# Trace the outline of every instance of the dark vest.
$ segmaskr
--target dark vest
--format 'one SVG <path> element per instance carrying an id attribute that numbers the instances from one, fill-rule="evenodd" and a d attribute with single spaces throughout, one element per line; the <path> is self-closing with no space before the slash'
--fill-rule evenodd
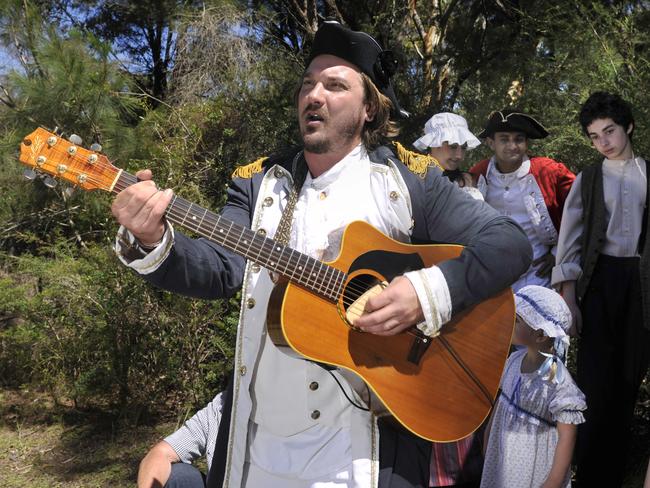
<path id="1" fill-rule="evenodd" d="M 580 263 L 582 270 L 582 274 L 577 283 L 576 293 L 579 300 L 583 298 L 587 290 L 599 256 L 605 243 L 607 225 L 603 183 L 602 163 L 597 163 L 589 166 L 582 171 L 581 194 L 583 213 L 583 232 L 581 238 L 581 245 L 582 249 Z M 650 182 L 646 179 L 648 184 L 641 233 L 639 240 L 638 249 L 641 256 L 640 263 L 640 281 L 642 293 L 643 317 L 645 327 L 650 329 L 650 239 L 645 239 L 650 217 L 648 210 L 648 202 L 650 195 Z M 650 166 L 646 159 L 646 172 Z"/>

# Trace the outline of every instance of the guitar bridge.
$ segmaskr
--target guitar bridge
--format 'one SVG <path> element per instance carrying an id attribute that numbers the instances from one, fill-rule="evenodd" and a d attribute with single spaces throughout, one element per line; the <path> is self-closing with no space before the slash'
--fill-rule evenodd
<path id="1" fill-rule="evenodd" d="M 418 366 L 424 354 L 427 350 L 431 344 L 433 338 L 425 336 L 420 333 L 415 335 L 408 354 L 407 359 L 409 362 Z"/>

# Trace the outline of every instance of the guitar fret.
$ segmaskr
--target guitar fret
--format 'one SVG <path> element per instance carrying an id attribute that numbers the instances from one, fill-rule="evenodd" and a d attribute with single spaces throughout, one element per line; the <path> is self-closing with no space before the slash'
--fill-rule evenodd
<path id="1" fill-rule="evenodd" d="M 238 247 L 239 247 L 242 236 L 246 235 L 245 234 L 245 230 L 241 232 L 240 232 L 236 243 L 234 244 L 233 249 L 233 250 L 238 251 Z M 232 227 L 232 224 L 231 225 Z"/>
<path id="2" fill-rule="evenodd" d="M 204 212 L 198 225 L 199 230 L 200 229 L 206 216 L 208 212 L 207 207 L 205 210 L 204 208 Z"/>
<path id="3" fill-rule="evenodd" d="M 307 279 L 305 278 L 306 266 L 307 265 L 309 261 L 308 260 L 309 258 L 305 255 L 301 255 L 298 260 L 298 264 L 297 268 L 300 272 L 300 274 L 299 281 L 303 284 L 309 287 L 308 276 L 307 274 Z"/>
<path id="4" fill-rule="evenodd" d="M 225 232 L 224 239 L 224 243 L 226 243 L 227 242 L 234 224 L 233 222 L 229 222 L 229 224 L 230 224 L 228 228 Z"/>
<path id="5" fill-rule="evenodd" d="M 192 209 L 192 205 L 195 205 L 192 203 L 190 203 L 190 205 L 185 213 L 185 218 L 184 216 L 182 222 L 181 220 L 181 225 L 185 225 L 185 221 L 187 218 L 187 217 Z"/>
<path id="6" fill-rule="evenodd" d="M 289 270 L 289 264 L 292 262 L 294 251 L 293 249 L 284 247 L 286 248 L 284 249 L 289 249 L 291 252 L 290 256 L 288 257 L 287 262 L 285 266 L 285 276 Z M 295 274 L 297 270 L 295 266 L 294 265 L 291 269 L 291 279 L 295 279 Z"/>
<path id="7" fill-rule="evenodd" d="M 259 248 L 256 258 L 252 260 L 257 262 L 261 262 L 260 257 L 261 254 L 263 250 L 263 247 L 264 241 L 262 241 L 262 245 Z M 259 234 L 255 234 L 251 240 L 251 248 L 254 243 L 255 243 L 256 239 L 262 239 L 264 240 L 265 238 L 260 236 Z"/>
<path id="8" fill-rule="evenodd" d="M 328 281 L 327 276 L 331 268 L 332 267 L 325 267 L 324 272 L 323 274 L 322 271 L 323 266 L 321 264 L 321 281 L 323 288 L 323 293 L 326 294 L 329 292 L 329 285 Z"/>
<path id="9" fill-rule="evenodd" d="M 317 280 L 318 274 L 319 273 L 315 272 L 316 265 L 320 263 L 316 260 L 311 260 L 311 269 L 308 274 L 307 279 L 307 283 L 308 283 L 312 286 L 316 286 L 318 282 Z"/>
<path id="10" fill-rule="evenodd" d="M 319 270 L 316 274 L 316 279 L 318 283 L 318 288 L 320 293 L 324 293 L 323 287 L 324 283 L 322 279 L 323 263 L 319 262 L 318 261 L 319 266 Z"/>
<path id="11" fill-rule="evenodd" d="M 256 262 L 258 262 L 256 260 L 251 258 L 250 256 L 251 256 L 250 250 L 255 236 L 252 231 L 247 231 L 246 233 L 245 231 L 245 236 L 249 236 L 249 239 L 244 239 L 243 244 L 248 246 L 243 254 L 250 259 L 251 259 Z"/>
<path id="12" fill-rule="evenodd" d="M 192 206 L 194 204 L 190 204 L 190 206 L 188 210 L 188 215 L 190 218 L 190 222 L 188 225 L 196 226 L 194 230 L 195 232 L 199 230 L 200 228 L 197 224 L 197 216 L 196 214 L 191 212 Z"/>
<path id="13" fill-rule="evenodd" d="M 272 254 L 274 247 L 272 239 L 264 238 L 264 240 L 262 244 L 262 249 L 261 251 L 265 253 L 265 260 L 267 268 L 268 268 L 274 271 L 274 266 L 274 262 L 272 259 Z M 266 249 L 265 249 L 269 244 L 271 249 L 270 251 L 266 251 Z"/>
<path id="14" fill-rule="evenodd" d="M 213 226 L 209 236 L 208 239 L 213 240 L 214 233 L 217 228 L 221 219 L 219 218 L 217 218 L 217 219 Z"/>
<path id="15" fill-rule="evenodd" d="M 281 245 L 276 243 L 272 252 L 272 256 L 274 252 L 275 253 L 277 254 L 275 263 L 273 267 L 274 267 L 276 271 L 279 270 L 280 260 L 281 262 L 281 257 L 284 251 L 284 246 Z"/>
<path id="16" fill-rule="evenodd" d="M 336 299 L 334 300 L 338 299 L 338 297 L 342 296 L 344 281 L 345 283 L 345 273 L 339 270 L 337 270 L 337 274 L 338 288 L 334 297 L 331 298 Z"/>
<path id="17" fill-rule="evenodd" d="M 333 279 L 335 275 L 335 271 L 336 271 L 333 267 L 329 266 L 326 267 L 326 272 L 324 278 L 325 284 L 326 282 L 326 287 L 327 291 L 330 296 L 330 297 L 334 295 L 334 286 Z M 329 273 L 330 277 L 328 279 L 328 275 Z"/>
<path id="18" fill-rule="evenodd" d="M 325 270 L 321 280 L 323 285 L 324 289 L 323 293 L 329 295 L 331 292 L 330 287 L 330 283 L 328 277 L 328 275 L 333 268 L 329 267 L 330 266 L 325 266 Z"/>

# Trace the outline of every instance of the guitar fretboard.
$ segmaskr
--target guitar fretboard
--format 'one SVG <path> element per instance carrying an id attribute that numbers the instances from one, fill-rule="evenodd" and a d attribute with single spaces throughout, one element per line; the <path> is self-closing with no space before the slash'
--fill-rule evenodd
<path id="1" fill-rule="evenodd" d="M 166 216 L 172 223 L 189 230 L 279 274 L 296 283 L 333 302 L 337 301 L 341 294 L 346 277 L 345 273 L 324 263 L 276 242 L 259 231 L 257 232 L 227 219 L 202 207 L 175 195 L 167 209 Z M 139 180 L 133 175 L 122 171 L 113 189 L 113 193 L 119 193 Z"/>

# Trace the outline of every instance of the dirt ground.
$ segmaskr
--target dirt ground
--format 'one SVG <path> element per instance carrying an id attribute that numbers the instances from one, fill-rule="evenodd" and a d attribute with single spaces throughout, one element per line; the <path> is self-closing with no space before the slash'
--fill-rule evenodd
<path id="1" fill-rule="evenodd" d="M 4 488 L 55 488 L 133 487 L 135 483 L 139 461 L 154 443 L 174 430 L 183 420 L 161 421 L 154 425 L 133 427 L 118 427 L 118 423 L 101 412 L 79 412 L 70 406 L 54 404 L 48 395 L 29 391 L 0 390 L 0 486 Z M 650 421 L 637 417 L 634 440 L 632 465 L 625 488 L 640 488 L 643 484 L 645 468 L 650 451 Z"/>
<path id="2" fill-rule="evenodd" d="M 118 429 L 112 420 L 98 412 L 77 412 L 73 408 L 54 404 L 46 395 L 25 391 L 1 391 L 0 396 L 0 487 L 28 487 L 35 488 L 56 487 L 77 488 L 134 486 L 139 461 L 151 445 L 175 429 L 174 422 L 161 423 L 154 426 L 143 426 Z"/>

